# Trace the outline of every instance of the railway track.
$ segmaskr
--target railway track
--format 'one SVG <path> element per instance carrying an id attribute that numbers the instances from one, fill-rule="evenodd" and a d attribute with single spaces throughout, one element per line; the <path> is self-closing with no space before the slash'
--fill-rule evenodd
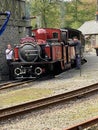
<path id="1" fill-rule="evenodd" d="M 64 129 L 65 130 L 82 130 L 86 128 L 91 127 L 93 125 L 98 124 L 98 115 L 97 117 L 90 119 L 84 122 L 80 123 L 68 128 Z"/>
<path id="2" fill-rule="evenodd" d="M 45 80 L 53 78 L 54 77 L 49 75 L 45 77 L 35 78 L 30 79 L 26 80 L 19 80 L 11 81 L 3 83 L 0 84 L 0 91 L 9 89 L 15 87 L 20 86 L 18 85 L 22 85 L 26 83 L 31 83 L 35 81 Z"/>
<path id="3" fill-rule="evenodd" d="M 39 108 L 42 108 L 51 104 L 54 104 L 62 101 L 66 102 L 64 101 L 69 101 L 74 98 L 77 97 L 81 97 L 79 96 L 85 95 L 89 93 L 96 92 L 94 91 L 98 90 L 98 83 L 96 84 L 95 84 L 81 88 L 76 90 L 61 94 L 52 96 L 50 97 L 44 98 L 37 100 L 29 102 L 28 102 L 18 105 L 6 108 L 0 109 L 0 120 L 10 117 L 17 116 L 17 115 L 21 115 L 22 113 L 26 113 Z"/>
<path id="4" fill-rule="evenodd" d="M 16 80 L 14 81 L 8 81 L 1 83 L 0 84 L 0 88 L 1 88 L 6 85 L 8 85 L 12 83 L 20 82 L 22 80 Z"/>
<path id="5" fill-rule="evenodd" d="M 18 80 L 4 83 L 0 84 L 0 91 L 3 90 L 9 89 L 15 87 L 20 86 L 18 85 L 22 85 L 26 83 L 29 83 L 36 80 L 34 79 L 25 81 L 22 80 Z"/>

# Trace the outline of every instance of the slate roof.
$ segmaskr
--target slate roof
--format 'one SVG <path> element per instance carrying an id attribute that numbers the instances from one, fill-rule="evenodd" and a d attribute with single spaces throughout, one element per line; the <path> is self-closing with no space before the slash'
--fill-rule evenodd
<path id="1" fill-rule="evenodd" d="M 98 21 L 92 20 L 93 21 L 88 21 L 86 22 L 81 26 L 80 27 L 78 30 L 79 30 L 84 34 L 98 34 Z"/>

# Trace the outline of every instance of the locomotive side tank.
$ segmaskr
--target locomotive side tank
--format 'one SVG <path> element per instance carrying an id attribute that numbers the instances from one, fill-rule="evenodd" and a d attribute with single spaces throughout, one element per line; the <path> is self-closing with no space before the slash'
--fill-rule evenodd
<path id="1" fill-rule="evenodd" d="M 11 64 L 13 76 L 14 79 L 24 78 L 28 78 L 37 77 L 49 74 L 54 75 L 61 73 L 63 71 L 68 68 L 72 68 L 71 67 L 74 62 L 75 65 L 75 55 L 74 48 L 68 45 L 68 37 L 69 39 L 68 29 L 63 29 L 47 28 L 43 28 L 39 29 L 36 29 L 32 30 L 33 37 L 29 37 L 21 38 L 20 40 L 20 44 L 14 47 L 14 55 L 15 59 Z M 71 61 L 73 60 L 73 62 Z M 73 59 L 72 58 L 73 56 Z"/>

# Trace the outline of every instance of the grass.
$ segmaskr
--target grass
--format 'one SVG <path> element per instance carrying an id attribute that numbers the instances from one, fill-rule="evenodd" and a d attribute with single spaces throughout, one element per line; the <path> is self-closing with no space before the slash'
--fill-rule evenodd
<path id="1" fill-rule="evenodd" d="M 46 89 L 42 88 L 44 89 L 40 88 L 41 89 L 37 88 L 26 88 L 28 89 L 24 89 L 12 91 L 2 94 L 0 94 L 0 108 L 3 108 L 4 107 L 13 105 L 28 101 L 29 101 L 41 98 L 47 96 L 49 96 L 52 92 L 52 90 L 50 89 Z"/>
<path id="2" fill-rule="evenodd" d="M 89 103 L 84 106 L 86 107 L 80 106 L 78 106 L 78 110 L 74 112 L 74 110 L 72 113 L 70 118 L 73 120 L 78 120 L 83 118 L 84 120 L 86 117 L 90 117 L 89 116 L 94 114 L 92 113 L 98 113 L 98 104 L 96 101 L 93 105 L 92 101 L 91 104 Z"/>

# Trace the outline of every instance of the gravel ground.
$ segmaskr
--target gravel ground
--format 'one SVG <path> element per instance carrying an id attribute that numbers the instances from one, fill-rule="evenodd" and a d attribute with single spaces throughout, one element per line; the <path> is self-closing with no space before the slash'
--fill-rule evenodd
<path id="1" fill-rule="evenodd" d="M 96 116 L 97 114 L 98 116 L 98 93 L 96 92 L 97 93 L 89 97 L 84 97 L 80 99 L 69 102 L 65 104 L 60 104 L 56 106 L 48 107 L 48 109 L 46 109 L 38 111 L 33 112 L 18 118 L 11 120 L 10 118 L 8 121 L 0 123 L 0 130 L 65 130 L 63 129 L 69 126 L 80 122 Z M 37 84 L 33 85 L 33 87 L 44 88 L 48 88 L 46 87 L 53 89 L 53 94 L 56 94 L 69 91 L 75 89 L 92 84 L 98 82 L 98 58 L 94 52 L 92 53 L 90 53 L 86 54 L 86 58 L 88 62 L 82 66 L 81 71 L 81 76 L 79 70 L 74 70 L 76 69 L 69 70 L 59 75 L 54 79 L 43 81 L 45 82 L 41 81 Z"/>
<path id="2" fill-rule="evenodd" d="M 41 110 L 39 111 L 35 111 L 21 117 L 16 118 L 18 119 L 9 120 L 5 122 L 1 122 L 0 130 L 64 130 L 64 128 L 69 127 L 69 126 L 91 118 L 96 116 L 97 114 L 98 116 L 98 93 L 90 97 L 87 97 L 80 99 L 68 102 L 64 105 L 65 104 L 60 104 L 56 106 L 51 106 L 46 109 Z"/>
<path id="3" fill-rule="evenodd" d="M 53 95 L 56 94 L 64 92 L 68 92 L 68 91 L 83 87 L 88 85 L 93 84 L 98 82 L 98 56 L 97 58 L 96 53 L 92 52 L 94 53 L 89 53 L 85 54 L 86 60 L 87 58 L 87 64 L 86 62 L 83 66 L 82 64 L 81 71 L 80 73 L 80 70 L 72 69 L 65 72 L 61 74 L 56 76 L 55 79 L 47 80 L 43 82 L 43 81 L 38 82 L 36 86 L 36 84 L 32 86 L 34 87 L 32 88 L 36 87 L 34 88 L 49 88 L 53 90 Z"/>

